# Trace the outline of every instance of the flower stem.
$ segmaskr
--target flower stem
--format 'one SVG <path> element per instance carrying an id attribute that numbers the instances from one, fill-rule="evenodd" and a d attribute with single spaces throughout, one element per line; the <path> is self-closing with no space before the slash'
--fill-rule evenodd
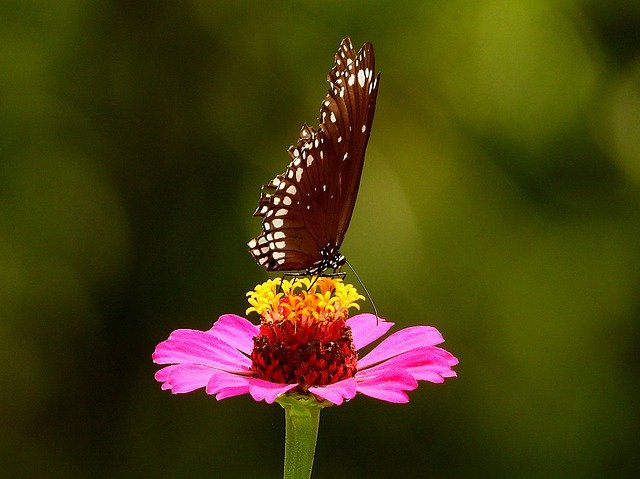
<path id="1" fill-rule="evenodd" d="M 284 479 L 308 479 L 311 475 L 317 438 L 321 408 L 331 404 L 317 402 L 313 397 L 292 394 L 283 396 L 276 401 L 285 409 L 285 444 Z"/>

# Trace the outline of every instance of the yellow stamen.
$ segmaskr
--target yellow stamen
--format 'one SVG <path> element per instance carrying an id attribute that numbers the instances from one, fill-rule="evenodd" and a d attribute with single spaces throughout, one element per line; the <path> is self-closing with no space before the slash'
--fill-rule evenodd
<path id="1" fill-rule="evenodd" d="M 346 317 L 350 308 L 360 309 L 357 300 L 365 300 L 363 296 L 359 294 L 353 285 L 343 283 L 341 278 L 320 277 L 314 282 L 309 278 L 295 278 L 291 280 L 284 280 L 278 277 L 258 285 L 251 291 L 247 295 L 250 306 L 245 313 L 255 311 L 267 321 L 291 320 L 311 318 L 318 320 L 331 320 Z"/>

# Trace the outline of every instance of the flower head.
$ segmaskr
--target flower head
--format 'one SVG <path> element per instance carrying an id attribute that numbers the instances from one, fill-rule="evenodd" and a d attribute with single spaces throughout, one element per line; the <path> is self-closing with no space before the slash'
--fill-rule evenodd
<path id="1" fill-rule="evenodd" d="M 163 342 L 158 345 L 152 357 L 155 363 L 169 365 L 156 372 L 156 379 L 174 393 L 186 393 L 202 387 L 218 399 L 248 393 L 255 399 L 271 403 L 284 393 L 306 394 L 338 405 L 360 393 L 386 401 L 400 403 L 409 401 L 406 392 L 415 389 L 418 379 L 438 383 L 456 375 L 452 368 L 458 361 L 454 356 L 435 345 L 445 341 L 434 327 L 420 326 L 407 328 L 390 335 L 363 357 L 358 358 L 358 351 L 386 334 L 394 324 L 370 314 L 359 314 L 349 318 L 349 310 L 359 308 L 357 301 L 363 298 L 353 286 L 335 278 L 321 277 L 313 281 L 307 278 L 289 281 L 278 278 L 263 283 L 247 294 L 250 306 L 246 313 L 256 312 L 262 317 L 259 327 L 241 317 L 229 314 L 221 316 L 209 331 L 176 330 Z"/>

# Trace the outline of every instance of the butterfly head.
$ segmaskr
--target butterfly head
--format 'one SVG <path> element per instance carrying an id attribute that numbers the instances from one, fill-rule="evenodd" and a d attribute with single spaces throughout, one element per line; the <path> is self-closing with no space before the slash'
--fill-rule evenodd
<path id="1" fill-rule="evenodd" d="M 307 272 L 310 276 L 322 275 L 327 269 L 331 269 L 335 272 L 339 271 L 346 262 L 346 258 L 339 252 L 338 248 L 335 244 L 329 243 L 320 251 L 321 258 L 318 262 L 309 268 Z"/>

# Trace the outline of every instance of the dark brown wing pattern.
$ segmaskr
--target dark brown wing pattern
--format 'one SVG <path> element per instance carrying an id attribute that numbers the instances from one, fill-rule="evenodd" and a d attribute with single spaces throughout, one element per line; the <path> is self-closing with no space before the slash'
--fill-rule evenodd
<path id="1" fill-rule="evenodd" d="M 269 271 L 303 271 L 312 275 L 321 274 L 328 268 L 339 269 L 345 261 L 339 251 L 353 212 L 363 167 L 365 152 L 373 120 L 379 77 L 376 73 L 373 46 L 368 42 L 356 53 L 349 38 L 344 38 L 335 56 L 335 64 L 328 74 L 330 87 L 320 109 L 320 125 L 316 128 L 303 125 L 297 144 L 288 149 L 291 161 L 285 172 L 264 185 L 257 209 L 253 215 L 263 217 L 262 234 L 248 243 L 249 250 L 257 262 Z"/>

